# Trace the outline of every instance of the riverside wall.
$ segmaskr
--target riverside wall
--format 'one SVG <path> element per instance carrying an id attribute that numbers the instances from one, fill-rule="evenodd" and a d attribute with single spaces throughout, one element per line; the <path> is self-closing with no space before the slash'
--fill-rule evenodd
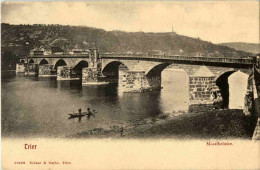
<path id="1" fill-rule="evenodd" d="M 253 137 L 252 139 L 255 140 L 260 140 L 260 98 L 259 100 L 260 92 L 260 74 L 259 69 L 254 68 L 254 72 L 253 87 L 253 98 L 254 110 L 255 116 L 257 120 L 257 121 L 254 132 Z"/>

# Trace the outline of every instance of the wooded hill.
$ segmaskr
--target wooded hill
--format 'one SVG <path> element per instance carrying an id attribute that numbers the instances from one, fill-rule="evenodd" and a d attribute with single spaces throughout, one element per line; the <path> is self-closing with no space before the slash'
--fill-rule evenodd
<path id="1" fill-rule="evenodd" d="M 217 45 L 210 42 L 204 41 L 197 38 L 193 38 L 169 32 L 167 33 L 154 33 L 134 32 L 112 31 L 107 31 L 100 29 L 90 27 L 82 26 L 45 25 L 36 24 L 32 25 L 11 25 L 2 23 L 1 37 L 2 45 L 1 43 L 2 55 L 2 69 L 10 65 L 13 67 L 20 57 L 28 55 L 30 50 L 36 47 L 44 46 L 48 45 L 61 47 L 66 52 L 76 48 L 88 48 L 90 44 L 95 43 L 100 53 L 101 52 L 115 52 L 115 53 L 132 51 L 131 52 L 147 53 L 152 50 L 161 52 L 167 54 L 178 54 L 194 56 L 225 57 L 244 57 L 252 54 L 251 53 L 236 50 L 222 45 Z"/>
<path id="2" fill-rule="evenodd" d="M 260 53 L 260 44 L 254 43 L 250 43 L 236 42 L 232 42 L 230 43 L 222 43 L 219 45 L 223 45 L 231 48 L 235 48 L 234 49 L 243 51 L 258 54 L 256 53 Z"/>

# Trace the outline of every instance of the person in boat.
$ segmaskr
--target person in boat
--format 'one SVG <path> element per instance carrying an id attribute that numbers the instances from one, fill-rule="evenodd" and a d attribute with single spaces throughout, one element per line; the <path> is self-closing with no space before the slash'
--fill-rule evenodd
<path id="1" fill-rule="evenodd" d="M 120 132 L 121 136 L 124 136 L 124 129 L 125 128 L 121 127 Z"/>
<path id="2" fill-rule="evenodd" d="M 81 110 L 83 109 L 79 108 L 78 111 L 79 113 L 77 114 L 81 115 Z"/>
<path id="3" fill-rule="evenodd" d="M 87 108 L 87 115 L 86 113 L 87 117 L 88 121 L 92 115 L 93 117 L 93 114 L 91 110 L 89 109 L 91 108 Z"/>

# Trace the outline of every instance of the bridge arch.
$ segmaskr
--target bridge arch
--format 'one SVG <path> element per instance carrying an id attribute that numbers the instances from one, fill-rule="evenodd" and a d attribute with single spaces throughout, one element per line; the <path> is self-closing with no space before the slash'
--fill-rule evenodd
<path id="1" fill-rule="evenodd" d="M 243 103 L 247 87 L 248 79 L 249 75 L 246 73 L 242 72 L 239 70 L 235 70 L 233 69 L 230 70 L 217 75 L 215 79 L 216 85 L 218 86 L 220 94 L 221 94 L 222 98 L 222 108 L 238 108 L 236 109 L 243 107 L 241 103 L 241 100 Z M 239 106 L 233 103 L 238 103 L 236 102 L 240 101 L 240 106 Z M 239 92 L 235 92 L 237 91 L 232 89 L 236 89 L 239 88 L 240 90 Z M 240 95 L 236 95 L 235 93 L 241 93 Z M 233 97 L 236 96 L 238 97 Z"/>
<path id="2" fill-rule="evenodd" d="M 39 64 L 39 65 L 48 64 L 49 64 L 47 60 L 46 59 L 42 59 Z"/>
<path id="3" fill-rule="evenodd" d="M 29 63 L 34 63 L 34 61 L 35 60 L 31 59 L 30 58 Z"/>
<path id="4" fill-rule="evenodd" d="M 89 63 L 87 61 L 83 60 L 79 62 L 73 67 L 73 69 L 77 75 L 81 75 L 82 77 L 82 69 L 89 66 Z"/>
<path id="5" fill-rule="evenodd" d="M 57 67 L 60 66 L 66 66 L 67 65 L 65 61 L 63 59 L 59 59 L 55 64 L 54 68 L 57 70 Z"/>
<path id="6" fill-rule="evenodd" d="M 161 63 L 156 65 L 147 71 L 146 75 L 148 82 L 150 86 L 155 88 L 155 90 L 158 86 L 161 90 L 162 86 L 165 86 L 162 88 L 167 90 L 167 95 L 172 94 L 169 96 L 175 96 L 177 91 L 180 91 L 184 97 L 183 100 L 188 100 L 189 82 L 189 74 L 188 74 L 186 69 L 185 69 L 180 66 L 172 65 L 172 63 Z M 176 83 L 178 82 L 177 86 L 174 84 L 174 87 L 171 86 L 172 83 Z M 163 90 L 162 95 L 164 94 L 165 96 L 165 91 Z M 164 70 L 168 70 L 164 72 L 163 73 Z M 181 81 L 177 81 L 181 79 Z M 166 68 L 170 67 L 169 68 L 169 69 Z"/>
<path id="7" fill-rule="evenodd" d="M 217 75 L 215 79 L 216 84 L 218 87 L 220 91 L 219 91 L 222 97 L 222 106 L 220 107 L 224 108 L 228 108 L 229 104 L 229 85 L 228 80 L 229 76 L 235 72 L 237 71 L 233 70 L 229 70 L 231 71 L 222 72 L 222 74 Z"/>
<path id="8" fill-rule="evenodd" d="M 111 78 L 114 77 L 112 78 L 117 78 L 118 80 L 119 72 L 120 69 L 129 70 L 127 66 L 122 62 L 118 61 L 113 61 L 111 62 L 106 65 L 105 66 L 102 71 L 102 73 L 103 75 Z"/>
<path id="9" fill-rule="evenodd" d="M 214 79 L 214 81 L 216 81 L 222 76 L 225 74 L 229 73 L 233 73 L 237 71 L 238 70 L 232 69 L 226 69 L 228 70 L 224 70 L 217 73 Z"/>
<path id="10" fill-rule="evenodd" d="M 163 63 L 159 64 L 153 67 L 149 70 L 148 70 L 146 75 L 148 76 L 146 77 L 161 76 L 162 71 L 170 65 L 172 64 L 170 63 Z"/>

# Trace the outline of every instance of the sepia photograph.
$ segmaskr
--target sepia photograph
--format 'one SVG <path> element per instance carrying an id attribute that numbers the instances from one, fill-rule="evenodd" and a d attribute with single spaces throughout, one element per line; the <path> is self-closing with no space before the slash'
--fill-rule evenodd
<path id="1" fill-rule="evenodd" d="M 1 1 L 1 157 L 3 170 L 16 169 L 258 169 L 260 156 L 260 64 L 259 1 L 255 0 L 242 1 L 23 1 Z M 222 152 L 226 152 L 227 157 L 223 157 Z M 185 159 L 186 154 L 191 156 Z"/>

